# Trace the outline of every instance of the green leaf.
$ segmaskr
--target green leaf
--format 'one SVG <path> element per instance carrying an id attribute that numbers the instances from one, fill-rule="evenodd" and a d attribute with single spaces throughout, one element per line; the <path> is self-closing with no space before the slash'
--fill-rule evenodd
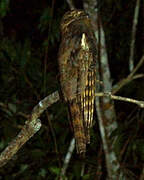
<path id="1" fill-rule="evenodd" d="M 57 175 L 61 174 L 60 173 L 60 169 L 56 167 L 50 167 L 49 170 L 53 173 Z"/>
<path id="2" fill-rule="evenodd" d="M 89 174 L 85 174 L 87 175 L 84 175 L 82 179 L 85 180 L 86 180 L 90 179 L 90 175 Z"/>
<path id="3" fill-rule="evenodd" d="M 5 143 L 2 139 L 0 142 L 0 149 L 3 149 L 5 147 Z"/>
<path id="4" fill-rule="evenodd" d="M 23 173 L 28 167 L 28 165 L 26 164 L 22 164 L 20 167 L 20 173 Z"/>
<path id="5" fill-rule="evenodd" d="M 0 16 L 2 17 L 6 16 L 7 10 L 8 12 L 9 4 L 9 0 L 1 0 L 0 5 Z"/>
<path id="6" fill-rule="evenodd" d="M 11 112 L 16 113 L 16 105 L 11 103 L 8 103 L 8 108 L 9 108 Z"/>
<path id="7" fill-rule="evenodd" d="M 22 69 L 23 69 L 26 64 L 30 58 L 31 53 L 30 49 L 31 49 L 30 41 L 27 39 L 26 39 L 23 46 L 21 50 L 21 60 L 20 65 Z"/>
<path id="8" fill-rule="evenodd" d="M 133 146 L 133 151 L 136 151 L 138 155 L 141 159 L 143 162 L 144 160 L 144 140 L 142 139 L 138 139 L 140 140 L 136 140 Z"/>
<path id="9" fill-rule="evenodd" d="M 39 176 L 42 176 L 44 179 L 46 177 L 46 173 L 47 173 L 45 169 L 41 168 L 43 169 L 40 169 Z"/>

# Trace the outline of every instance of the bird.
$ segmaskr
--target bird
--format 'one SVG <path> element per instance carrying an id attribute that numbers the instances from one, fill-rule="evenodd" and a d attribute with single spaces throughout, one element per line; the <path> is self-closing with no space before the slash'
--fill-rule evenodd
<path id="1" fill-rule="evenodd" d="M 66 12 L 62 18 L 60 25 L 61 35 L 61 40 L 58 55 L 59 76 L 62 96 L 69 108 L 72 123 L 76 145 L 77 153 L 82 154 L 86 154 L 86 145 L 90 143 L 90 129 L 93 125 L 94 113 L 94 106 L 96 83 L 96 64 L 98 60 L 97 43 L 94 32 L 91 20 L 89 16 L 82 10 L 78 10 L 77 9 Z"/>

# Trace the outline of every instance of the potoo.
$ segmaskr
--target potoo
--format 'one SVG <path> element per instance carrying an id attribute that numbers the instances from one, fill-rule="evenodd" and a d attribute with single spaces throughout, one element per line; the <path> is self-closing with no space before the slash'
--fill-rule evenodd
<path id="1" fill-rule="evenodd" d="M 87 14 L 80 10 L 73 10 L 66 13 L 63 17 L 61 23 L 61 34 L 62 38 L 59 51 L 58 58 L 59 64 L 60 80 L 61 88 L 64 100 L 68 103 L 73 126 L 74 134 L 76 141 L 77 152 L 85 154 L 86 150 L 86 144 L 90 143 L 90 137 L 89 130 L 93 123 L 94 104 L 95 92 L 96 75 L 96 71 L 95 67 L 97 59 L 97 48 L 96 50 L 97 45 L 92 26 L 91 21 Z"/>

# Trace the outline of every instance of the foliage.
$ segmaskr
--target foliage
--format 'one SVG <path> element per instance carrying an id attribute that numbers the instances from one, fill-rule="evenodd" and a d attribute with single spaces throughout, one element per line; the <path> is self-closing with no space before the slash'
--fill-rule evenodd
<path id="1" fill-rule="evenodd" d="M 0 17 L 2 17 L 6 16 L 6 14 L 9 9 L 9 5 L 10 1 L 8 0 L 1 0 L 0 5 Z"/>
<path id="2" fill-rule="evenodd" d="M 47 8 L 46 8 L 40 18 L 40 24 L 38 26 L 39 30 L 40 28 L 41 33 L 44 33 L 47 29 L 51 29 L 49 31 L 50 33 L 48 35 L 49 40 L 51 44 L 54 44 L 56 40 L 59 40 L 59 26 L 60 18 L 58 17 L 56 18 L 52 17 L 52 11 L 51 13 L 52 9 L 49 7 Z M 47 43 L 47 40 L 44 44 L 46 47 L 48 42 Z M 49 22 L 51 23 L 48 23 Z"/>

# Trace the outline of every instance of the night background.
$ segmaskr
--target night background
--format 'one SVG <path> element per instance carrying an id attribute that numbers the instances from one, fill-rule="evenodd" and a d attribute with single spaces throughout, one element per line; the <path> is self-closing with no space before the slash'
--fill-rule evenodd
<path id="1" fill-rule="evenodd" d="M 0 3 L 0 151 L 2 152 L 11 140 L 18 134 L 35 105 L 43 98 L 57 90 L 60 90 L 57 57 L 60 41 L 60 21 L 65 12 L 70 10 L 66 0 L 57 1 L 35 0 L 28 1 L 24 0 L 1 0 Z M 66 104 L 61 100 L 47 109 L 47 113 L 43 113 L 40 118 L 42 123 L 42 127 L 18 152 L 4 167 L 0 168 L 0 180 L 4 179 L 25 180 L 58 179 L 61 168 L 63 164 L 63 160 L 68 150 L 69 145 L 73 135 L 71 124 L 68 115 L 68 110 Z M 135 6 L 135 0 L 104 0 L 99 2 L 98 7 L 104 29 L 112 83 L 114 85 L 129 75 L 129 61 L 132 26 Z M 121 167 L 130 179 L 139 179 L 144 167 L 144 113 L 143 109 L 134 104 L 120 101 L 114 101 L 118 126 L 118 128 L 111 136 L 117 135 L 118 137 L 115 143 L 115 151 L 119 158 Z M 82 163 L 85 163 L 85 174 L 83 179 L 97 179 L 97 173 L 103 173 L 100 180 L 105 180 L 106 173 L 107 174 L 104 155 L 97 117 L 95 115 L 95 124 L 91 131 L 91 144 L 87 146 L 86 159 L 81 159 L 74 149 L 66 174 L 69 179 L 80 179 Z M 144 2 L 141 1 L 139 16 L 136 34 L 136 39 L 134 53 L 134 63 L 137 64 L 144 53 Z M 144 100 L 144 78 L 138 78 L 125 85 L 116 95 L 132 98 L 142 101 Z M 75 2 L 76 8 L 83 9 L 83 1 Z M 144 64 L 137 70 L 137 74 L 143 74 Z M 97 169 L 99 162 L 102 167 L 100 172 Z"/>

